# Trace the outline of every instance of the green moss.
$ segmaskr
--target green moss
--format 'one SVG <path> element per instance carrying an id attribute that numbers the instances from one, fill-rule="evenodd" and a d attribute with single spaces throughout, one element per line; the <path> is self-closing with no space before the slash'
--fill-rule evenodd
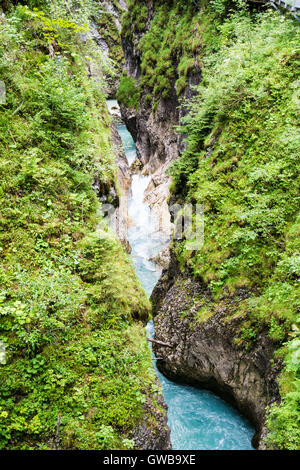
<path id="1" fill-rule="evenodd" d="M 187 83 L 187 74 L 196 64 L 201 50 L 202 22 L 202 12 L 195 12 L 195 7 L 192 1 L 184 2 L 167 2 L 155 1 L 154 18 L 145 34 L 144 26 L 147 10 L 140 14 L 140 6 L 138 0 L 131 0 L 128 6 L 128 11 L 124 16 L 122 27 L 122 35 L 134 42 L 136 47 L 141 51 L 141 75 L 140 86 L 145 93 L 159 95 L 166 99 L 170 97 L 172 87 L 176 81 L 177 96 L 181 95 Z M 144 33 L 140 39 L 140 31 Z"/>
<path id="2" fill-rule="evenodd" d="M 214 312 L 211 306 L 204 305 L 197 311 L 194 317 L 193 322 L 195 324 L 204 322 L 210 318 L 213 314 Z"/>
<path id="3" fill-rule="evenodd" d="M 188 83 L 186 77 L 182 76 L 176 80 L 176 91 L 178 95 L 179 97 L 182 93 L 186 87 Z"/>
<path id="4" fill-rule="evenodd" d="M 128 76 L 127 72 L 123 72 L 123 74 L 121 78 L 119 87 L 116 95 L 118 102 L 128 107 L 137 108 L 139 104 L 139 88 L 136 84 L 133 78 Z"/>
<path id="5" fill-rule="evenodd" d="M 135 445 L 130 437 L 139 420 L 151 420 L 151 413 L 145 414 L 144 402 L 156 399 L 154 372 L 143 326 L 149 317 L 150 306 L 124 250 L 112 236 L 99 215 L 99 204 L 91 186 L 96 177 L 103 185 L 114 185 L 116 170 L 110 139 L 110 120 L 107 114 L 104 92 L 100 82 L 95 83 L 86 76 L 86 56 L 91 57 L 92 52 L 76 36 L 68 35 L 68 44 L 59 49 L 61 59 L 50 58 L 38 22 L 30 20 L 21 8 L 6 18 L 0 18 L 0 80 L 5 81 L 7 92 L 5 105 L 0 105 L 0 198 L 1 207 L 0 256 L 1 260 L 0 277 L 0 339 L 6 345 L 7 363 L 0 366 L 0 449 L 44 449 L 56 447 L 55 438 L 60 420 L 59 448 L 94 449 L 128 449 Z"/>
<path id="6" fill-rule="evenodd" d="M 133 33 L 138 34 L 144 31 L 148 17 L 148 11 L 147 6 L 143 5 L 137 0 L 128 0 L 127 4 L 128 8 L 127 12 L 123 15 L 122 20 L 122 29 L 124 37 L 129 37 Z"/>
<path id="7" fill-rule="evenodd" d="M 195 62 L 193 58 L 188 58 L 190 57 L 183 56 L 180 61 L 178 67 L 178 72 L 180 76 L 187 77 L 189 73 L 194 67 Z"/>

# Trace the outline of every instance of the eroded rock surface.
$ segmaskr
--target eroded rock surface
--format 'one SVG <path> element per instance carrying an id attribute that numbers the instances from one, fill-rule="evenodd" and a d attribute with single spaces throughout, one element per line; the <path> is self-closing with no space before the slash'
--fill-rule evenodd
<path id="1" fill-rule="evenodd" d="M 246 351 L 244 346 L 239 346 L 234 342 L 244 317 L 232 315 L 233 306 L 249 295 L 246 289 L 242 290 L 233 298 L 225 298 L 212 305 L 212 301 L 209 290 L 202 282 L 194 278 L 188 273 L 181 273 L 173 255 L 169 268 L 165 270 L 151 297 L 154 307 L 156 339 L 173 345 L 172 349 L 154 345 L 155 355 L 165 358 L 158 362 L 158 367 L 162 373 L 173 379 L 210 389 L 232 403 L 251 420 L 257 431 L 253 443 L 257 447 L 264 448 L 263 439 L 265 435 L 265 412 L 268 405 L 279 399 L 277 376 L 282 363 L 272 364 L 272 360 L 275 346 L 266 333 L 262 332 L 253 346 Z M 202 318 L 198 312 L 205 311 L 205 306 L 209 306 L 210 316 Z"/>
<path id="2" fill-rule="evenodd" d="M 132 436 L 135 442 L 136 448 L 140 450 L 167 450 L 171 449 L 170 433 L 170 429 L 166 422 L 167 406 L 164 401 L 163 395 L 159 394 L 157 400 L 160 410 L 156 407 L 154 407 L 152 401 L 147 401 L 145 405 L 146 414 L 154 417 L 155 421 L 151 427 L 149 420 L 148 422 L 144 421 L 139 424 L 134 431 Z"/>

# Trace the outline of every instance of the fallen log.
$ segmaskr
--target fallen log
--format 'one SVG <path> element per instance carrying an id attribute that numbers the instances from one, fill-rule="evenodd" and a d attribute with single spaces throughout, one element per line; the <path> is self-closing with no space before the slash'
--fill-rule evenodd
<path id="1" fill-rule="evenodd" d="M 163 342 L 158 340 L 150 339 L 152 338 L 147 338 L 149 342 L 151 342 L 159 345 L 165 347 L 173 348 L 173 346 L 168 343 Z"/>

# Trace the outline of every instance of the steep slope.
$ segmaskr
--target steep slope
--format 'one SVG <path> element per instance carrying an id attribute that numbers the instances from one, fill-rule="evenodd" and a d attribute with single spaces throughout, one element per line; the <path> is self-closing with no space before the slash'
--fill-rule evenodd
<path id="1" fill-rule="evenodd" d="M 104 0 L 106 1 L 98 2 L 94 1 L 95 6 L 98 5 L 93 14 L 92 21 L 93 28 L 92 32 L 94 39 L 111 60 L 113 64 L 113 73 L 107 76 L 108 92 L 109 96 L 114 97 L 119 84 L 119 78 L 122 72 L 124 61 L 124 57 L 120 40 L 121 24 L 121 17 L 124 11 L 127 7 L 125 0 Z"/>
<path id="2" fill-rule="evenodd" d="M 150 306 L 124 250 L 102 221 L 99 202 L 93 188 L 97 187 L 98 195 L 108 195 L 111 187 L 116 187 L 117 170 L 104 94 L 104 75 L 107 71 L 106 60 L 92 41 L 86 39 L 86 24 L 90 16 L 87 1 L 72 9 L 74 15 L 71 19 L 63 1 L 51 2 L 51 9 L 41 2 L 31 2 L 30 6 L 39 6 L 39 11 L 20 6 L 0 18 L 0 79 L 6 86 L 6 98 L 0 106 L 0 140 L 1 156 L 0 183 L 1 211 L 0 252 L 1 262 L 0 331 L 1 349 L 0 382 L 0 449 L 92 449 L 169 448 L 169 431 L 166 424 L 166 410 L 153 368 L 143 325 L 149 319 Z M 97 64 L 99 73 L 92 79 L 87 76 L 87 60 Z M 3 361 L 3 347 L 7 356 Z"/>
<path id="3" fill-rule="evenodd" d="M 211 388 L 233 402 L 253 420 L 257 430 L 256 445 L 293 450 L 299 446 L 299 415 L 297 411 L 299 396 L 299 267 L 299 181 L 297 167 L 299 151 L 299 133 L 296 129 L 299 109 L 298 53 L 299 27 L 294 21 L 273 11 L 237 8 L 238 2 L 215 1 L 199 2 L 147 1 L 141 12 L 136 1 L 132 0 L 124 18 L 122 35 L 127 71 L 122 78 L 118 94 L 123 106 L 123 114 L 137 142 L 137 148 L 145 170 L 162 172 L 171 163 L 172 186 L 169 203 L 204 204 L 205 241 L 201 250 L 191 251 L 187 239 L 172 244 L 172 263 L 164 273 L 152 296 L 157 339 L 173 344 L 172 350 L 155 346 L 157 356 L 165 358 L 157 364 L 162 371 L 173 378 Z M 184 96 L 190 99 L 177 109 Z M 195 91 L 191 85 L 202 81 Z M 182 124 L 180 133 L 173 126 Z"/>

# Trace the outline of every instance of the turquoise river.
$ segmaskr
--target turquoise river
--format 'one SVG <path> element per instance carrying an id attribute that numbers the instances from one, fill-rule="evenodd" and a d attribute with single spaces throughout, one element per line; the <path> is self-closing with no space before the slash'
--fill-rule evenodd
<path id="1" fill-rule="evenodd" d="M 208 391 L 185 385 L 175 383 L 166 378 L 156 369 L 163 388 L 164 397 L 168 407 L 168 421 L 171 431 L 172 449 L 177 450 L 244 450 L 253 449 L 251 442 L 254 430 L 248 421 L 235 409 L 219 397 Z M 138 174 L 133 174 L 132 179 L 131 189 L 128 198 L 128 213 L 133 223 L 128 230 L 128 240 L 131 246 L 133 260 L 137 274 L 146 292 L 150 295 L 161 274 L 160 268 L 148 259 L 159 251 L 169 242 L 157 232 L 155 222 L 148 206 L 144 201 L 144 192 L 151 177 Z M 136 157 L 136 149 L 132 138 L 125 125 L 119 124 L 118 129 L 125 151 L 130 166 Z M 146 326 L 150 337 L 154 334 L 153 321 Z M 110 101 L 107 106 L 117 105 L 115 101 Z"/>

